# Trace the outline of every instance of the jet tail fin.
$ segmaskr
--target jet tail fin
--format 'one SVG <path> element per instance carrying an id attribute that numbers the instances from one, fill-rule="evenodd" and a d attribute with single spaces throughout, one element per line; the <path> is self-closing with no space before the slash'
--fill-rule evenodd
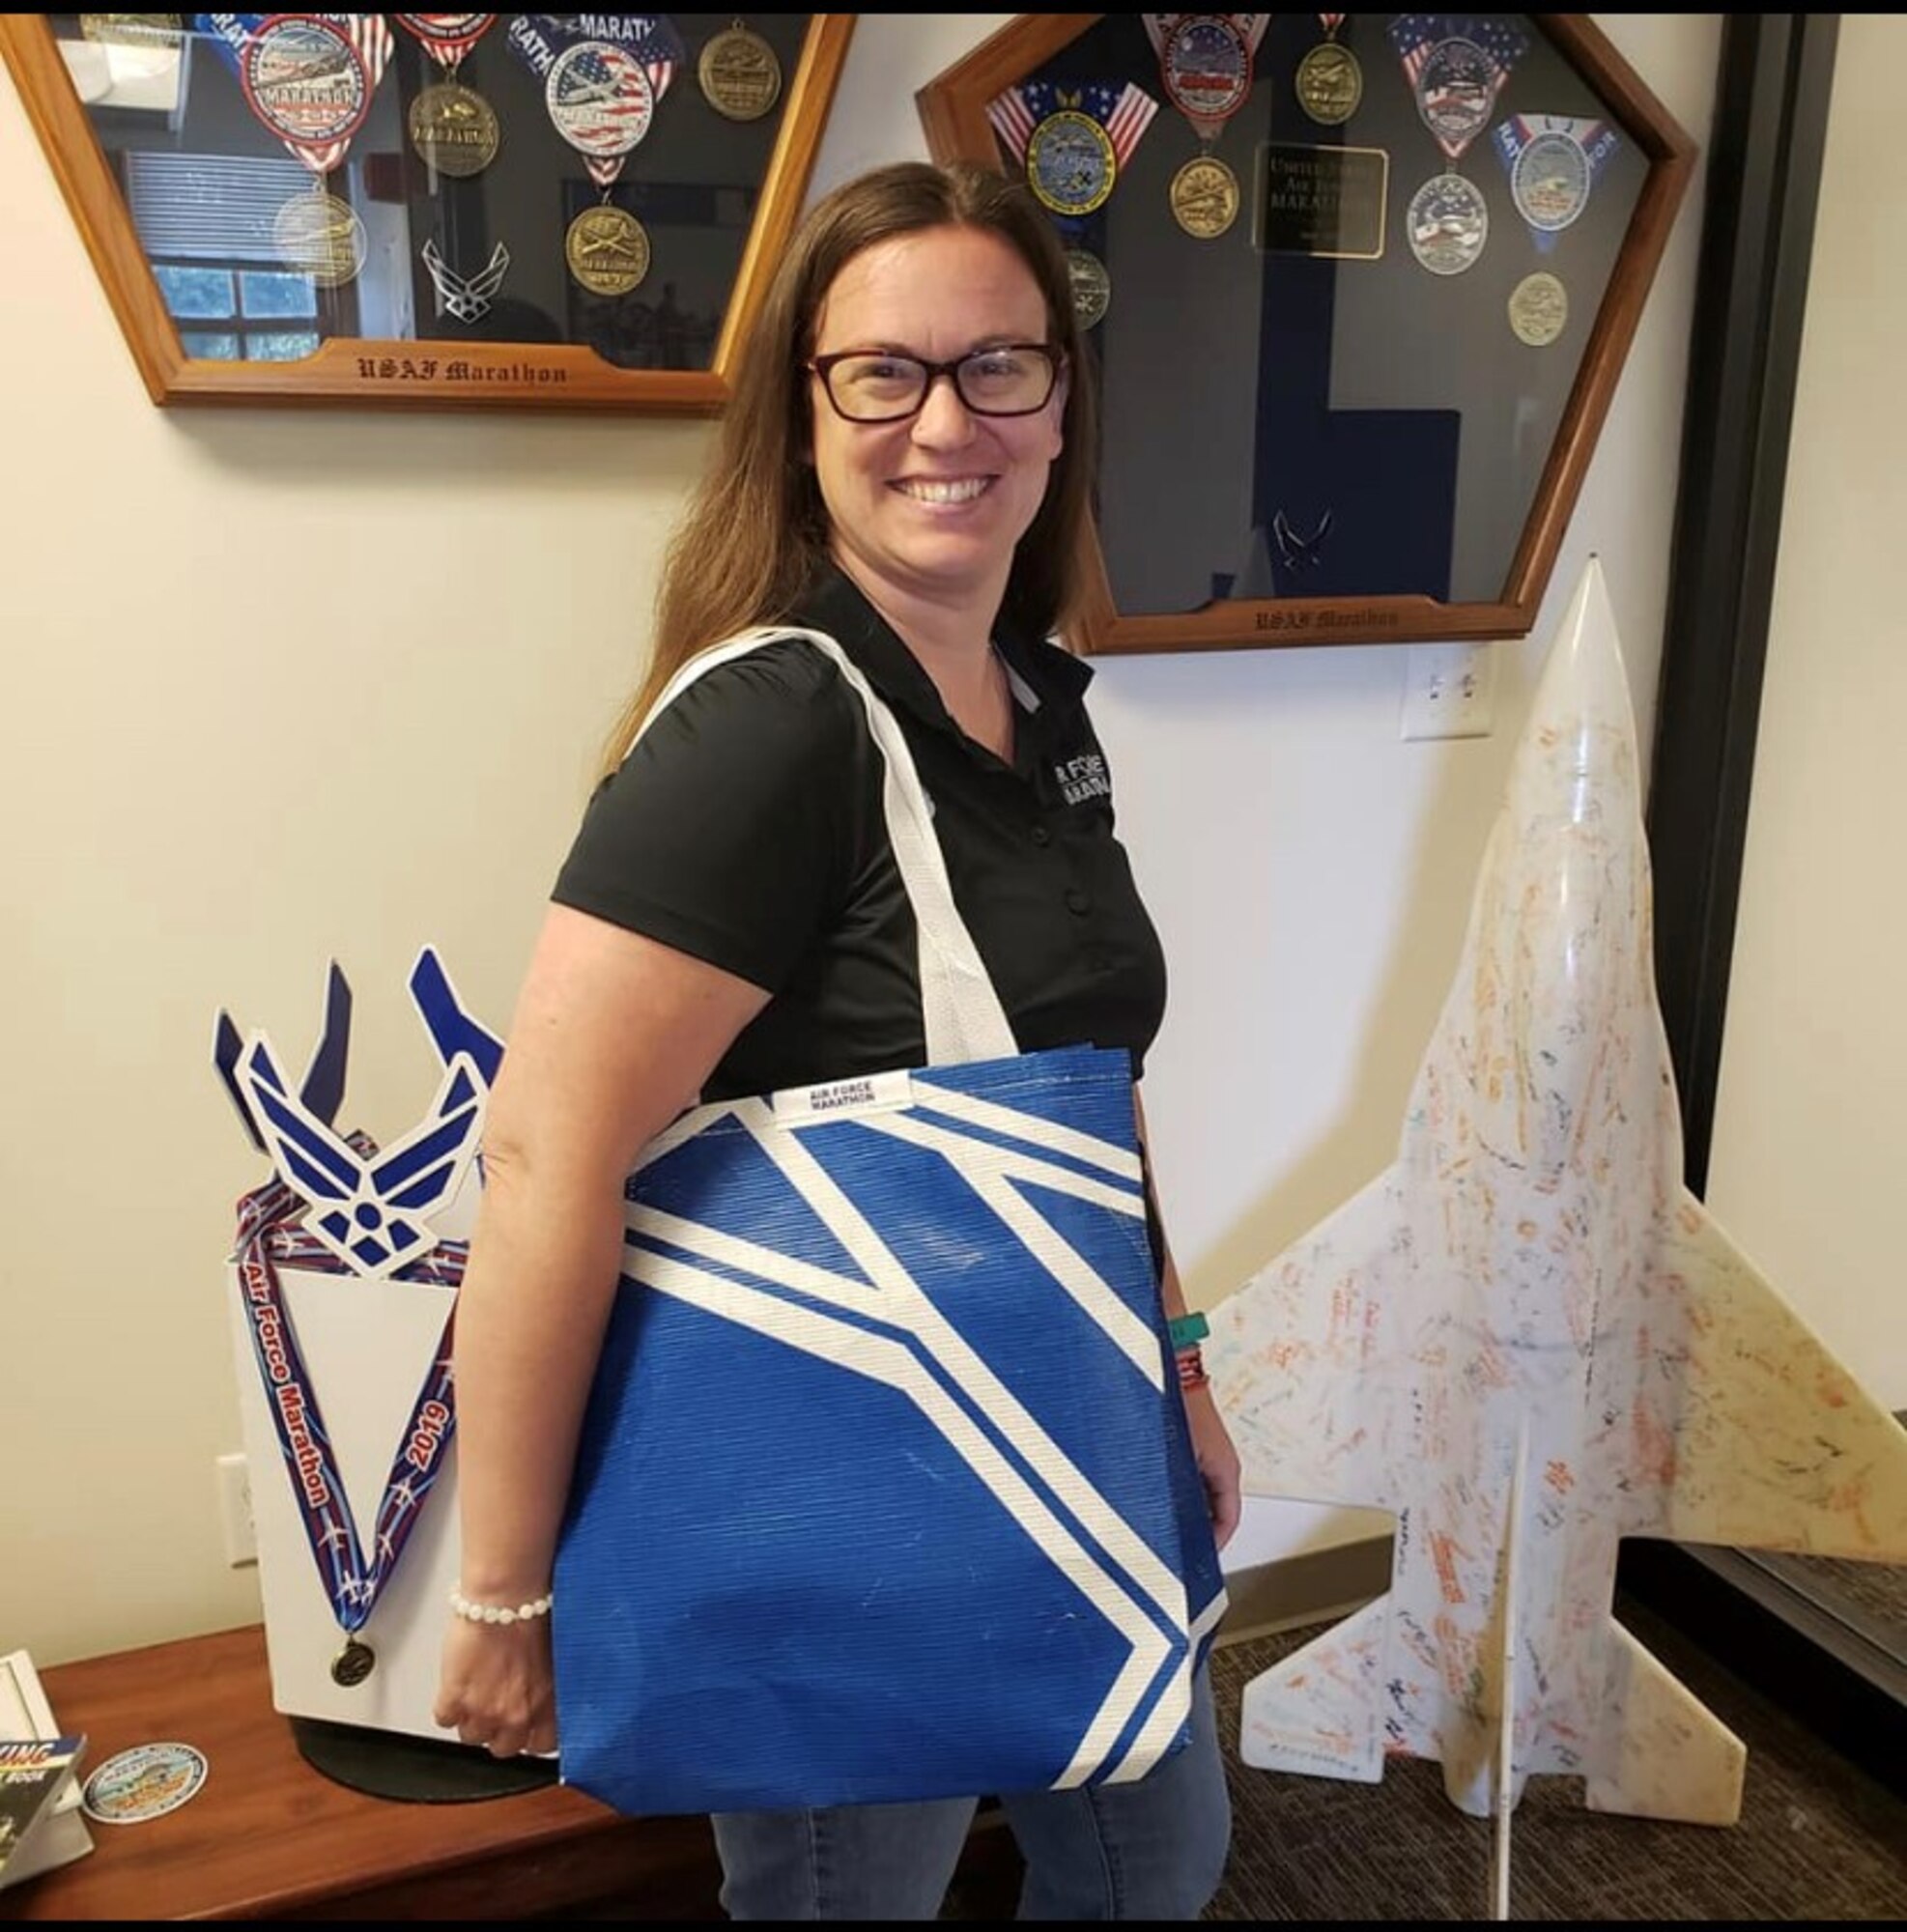
<path id="1" fill-rule="evenodd" d="M 1242 1762 L 1258 1768 L 1374 1783 L 1381 1780 L 1385 1740 L 1380 1721 L 1380 1682 L 1391 1603 L 1387 1593 L 1327 1631 L 1248 1684 L 1243 1692 L 1239 1749 Z"/>
<path id="2" fill-rule="evenodd" d="M 1695 1824 L 1733 1825 L 1740 1815 L 1746 1749 L 1744 1744 L 1635 1638 L 1612 1620 L 1607 1625 L 1611 1655 L 1603 1710 L 1608 1713 L 1589 1762 L 1585 1802 L 1590 1809 Z"/>

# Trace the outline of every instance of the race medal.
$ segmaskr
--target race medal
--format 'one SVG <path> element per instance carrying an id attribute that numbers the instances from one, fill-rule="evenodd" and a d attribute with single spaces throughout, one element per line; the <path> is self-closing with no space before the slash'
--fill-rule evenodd
<path id="1" fill-rule="evenodd" d="M 1226 164 L 1210 156 L 1203 156 L 1186 162 L 1175 175 L 1168 193 L 1174 217 L 1186 233 L 1200 240 L 1215 239 L 1230 229 L 1238 213 L 1241 196 L 1237 178 Z"/>
<path id="2" fill-rule="evenodd" d="M 1344 16 L 1340 14 L 1320 14 L 1327 38 L 1301 58 L 1295 78 L 1295 93 L 1303 111 L 1312 121 L 1324 126 L 1339 126 L 1350 119 L 1361 100 L 1363 82 L 1362 71 L 1352 52 L 1337 43 L 1336 35 Z"/>
<path id="3" fill-rule="evenodd" d="M 561 136 L 585 156 L 620 161 L 648 133 L 655 112 L 655 91 L 641 62 L 619 45 L 603 41 L 583 41 L 559 54 L 546 78 L 546 108 Z"/>
<path id="4" fill-rule="evenodd" d="M 1407 14 L 1394 17 L 1388 32 L 1412 91 L 1421 118 L 1448 158 L 1455 162 L 1489 122 L 1500 89 L 1529 44 L 1524 35 L 1505 16 L 1451 16 Z"/>
<path id="5" fill-rule="evenodd" d="M 1147 14 L 1142 17 L 1159 61 L 1163 90 L 1207 146 L 1215 141 L 1225 123 L 1246 103 L 1253 85 L 1253 56 L 1270 17 L 1267 14 Z"/>
<path id="6" fill-rule="evenodd" d="M 496 113 L 484 98 L 459 81 L 447 80 L 426 87 L 413 101 L 406 120 L 412 148 L 433 172 L 455 178 L 469 178 L 482 171 L 495 157 L 500 146 L 500 128 Z"/>
<path id="7" fill-rule="evenodd" d="M 301 156 L 348 143 L 368 114 L 372 83 L 364 59 L 342 29 L 315 15 L 283 15 L 270 19 L 246 41 L 241 62 L 241 85 L 256 117 Z"/>
<path id="8" fill-rule="evenodd" d="M 273 244 L 280 259 L 293 270 L 309 275 L 319 287 L 335 288 L 352 282 L 361 270 L 367 256 L 367 237 L 362 221 L 352 207 L 315 184 L 311 192 L 295 195 L 278 209 L 273 219 Z"/>
<path id="9" fill-rule="evenodd" d="M 747 122 L 761 118 L 772 109 L 782 91 L 782 71 L 775 52 L 769 43 L 738 22 L 714 36 L 703 48 L 697 66 L 697 79 L 704 97 L 716 112 L 730 121 Z"/>
<path id="10" fill-rule="evenodd" d="M 1413 256 L 1429 272 L 1440 276 L 1456 275 L 1469 270 L 1481 256 L 1488 235 L 1488 209 L 1481 193 L 1466 177 L 1448 172 L 1428 180 L 1411 198 L 1407 216 L 1407 233 Z"/>
<path id="11" fill-rule="evenodd" d="M 1533 347 L 1545 347 L 1554 342 L 1563 332 L 1568 321 L 1568 297 L 1565 285 L 1553 274 L 1540 270 L 1525 276 L 1512 293 L 1507 303 L 1510 326 L 1520 341 Z"/>
<path id="12" fill-rule="evenodd" d="M 1492 138 L 1509 177 L 1513 202 L 1531 230 L 1538 248 L 1546 252 L 1554 245 L 1554 236 L 1574 223 L 1586 208 L 1595 180 L 1619 144 L 1616 131 L 1600 119 L 1515 115 L 1496 128 Z"/>
<path id="13" fill-rule="evenodd" d="M 1110 280 L 1108 270 L 1096 255 L 1081 246 L 1067 249 L 1066 258 L 1075 314 L 1081 330 L 1091 330 L 1102 321 L 1109 307 Z"/>
<path id="14" fill-rule="evenodd" d="M 365 1681 L 375 1667 L 375 1654 L 368 1644 L 353 1636 L 349 1639 L 331 1662 L 330 1672 L 333 1682 L 343 1688 L 354 1688 Z"/>
<path id="15" fill-rule="evenodd" d="M 1034 129 L 1025 154 L 1029 183 L 1038 199 L 1053 213 L 1076 217 L 1096 211 L 1110 197 L 1117 176 L 1117 160 L 1111 139 L 1098 120 L 1074 109 L 1062 109 L 1046 116 Z"/>
<path id="16" fill-rule="evenodd" d="M 564 253 L 571 274 L 586 290 L 607 297 L 619 297 L 639 287 L 648 272 L 652 253 L 646 231 L 632 214 L 607 204 L 583 211 L 570 225 L 565 237 Z"/>
<path id="17" fill-rule="evenodd" d="M 407 112 L 407 129 L 413 150 L 434 173 L 468 179 L 482 171 L 495 157 L 500 146 L 500 126 L 491 103 L 458 77 L 463 60 L 498 18 L 496 14 L 447 15 L 400 14 L 393 16 L 422 43 L 428 55 L 442 71 L 442 79 L 421 91 Z"/>

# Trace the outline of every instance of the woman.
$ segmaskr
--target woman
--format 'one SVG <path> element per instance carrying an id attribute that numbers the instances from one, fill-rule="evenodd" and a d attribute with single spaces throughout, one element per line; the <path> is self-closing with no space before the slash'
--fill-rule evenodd
<path id="1" fill-rule="evenodd" d="M 1094 464 L 1092 406 L 1063 252 L 1027 193 L 980 169 L 902 164 L 847 183 L 811 212 L 780 268 L 707 477 L 669 557 L 652 668 L 612 739 L 610 765 L 562 873 L 521 998 L 486 1130 L 486 1190 L 460 1305 L 457 1341 L 464 1592 L 472 1606 L 536 1604 L 546 1593 L 581 1419 L 619 1267 L 623 1179 L 641 1148 L 687 1104 L 924 1064 L 913 924 L 880 815 L 878 763 L 858 702 L 819 652 L 789 639 L 711 671 L 654 719 L 626 761 L 621 754 L 672 671 L 699 650 L 761 622 L 793 621 L 833 635 L 898 717 L 929 797 L 955 895 L 1024 1051 L 1084 1042 L 1131 1050 L 1136 1073 L 1163 1012 L 1164 964 L 1114 833 L 1106 767 L 1079 698 L 1087 669 L 1045 639 L 1067 604 Z M 1040 1918 L 1196 1917 L 1218 1883 L 1230 1822 L 1207 1687 L 1200 1684 L 1193 1743 L 1140 1783 L 1006 1800 L 1029 1864 L 1024 1912 Z M 933 1917 L 963 1842 L 973 1802 L 718 1816 L 727 1907 L 734 1917 Z M 437 1720 L 500 1756 L 555 1745 L 547 1617 L 499 1624 L 456 1618 L 447 1635 Z M 1219 1541 L 1238 1520 L 1238 1462 L 1206 1390 L 1184 1396 Z M 1152 1227 L 1170 1315 L 1184 1307 L 1154 1213 Z"/>

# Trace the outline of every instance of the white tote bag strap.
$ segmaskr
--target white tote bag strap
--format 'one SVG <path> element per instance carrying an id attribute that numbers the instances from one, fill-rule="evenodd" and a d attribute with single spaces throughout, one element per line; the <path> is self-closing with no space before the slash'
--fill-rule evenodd
<path id="1" fill-rule="evenodd" d="M 697 653 L 673 675 L 645 717 L 642 730 L 679 695 L 708 670 L 786 638 L 801 638 L 828 656 L 865 707 L 871 736 L 884 760 L 883 807 L 897 866 L 916 918 L 927 1064 L 946 1065 L 1014 1056 L 1019 1051 L 1012 1031 L 971 936 L 956 908 L 927 804 L 900 725 L 835 639 L 821 632 L 794 627 L 762 627 Z"/>

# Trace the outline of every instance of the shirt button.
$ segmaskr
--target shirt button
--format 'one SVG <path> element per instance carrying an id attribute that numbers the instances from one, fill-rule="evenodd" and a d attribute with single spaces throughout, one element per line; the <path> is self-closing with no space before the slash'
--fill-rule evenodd
<path id="1" fill-rule="evenodd" d="M 1045 824 L 1036 823 L 1031 829 L 1030 837 L 1035 844 L 1043 847 L 1050 843 L 1051 835 Z"/>
<path id="2" fill-rule="evenodd" d="M 1091 910 L 1091 897 L 1084 890 L 1077 887 L 1067 888 L 1065 897 L 1065 903 L 1069 911 L 1078 916 L 1083 916 Z"/>

